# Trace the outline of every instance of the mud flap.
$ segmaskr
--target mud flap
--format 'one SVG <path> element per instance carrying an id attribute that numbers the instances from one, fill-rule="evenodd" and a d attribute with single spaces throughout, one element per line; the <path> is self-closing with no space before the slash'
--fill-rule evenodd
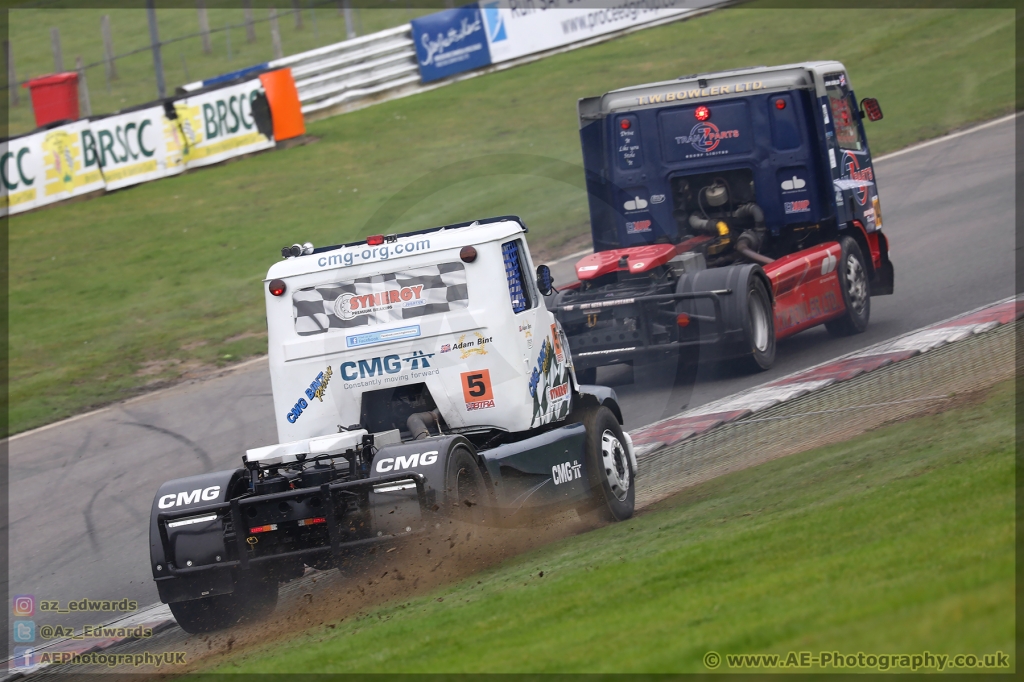
<path id="1" fill-rule="evenodd" d="M 449 456 L 456 447 L 463 446 L 475 453 L 475 449 L 466 438 L 459 436 L 440 436 L 406 443 L 384 446 L 377 451 L 372 462 L 370 479 L 407 472 L 423 475 L 426 479 L 424 484 L 428 513 L 440 509 L 446 501 L 445 478 Z M 416 487 L 410 482 L 392 482 L 372 486 L 369 492 L 369 500 L 372 519 L 372 530 L 375 535 L 398 535 L 425 527 L 429 523 L 433 523 L 433 517 L 426 518 L 422 513 Z"/>
<path id="2" fill-rule="evenodd" d="M 235 490 L 244 485 L 243 469 L 209 473 L 166 482 L 160 488 L 154 499 L 151 512 L 150 542 L 151 570 L 163 602 L 179 601 L 233 592 L 233 584 L 230 570 L 205 571 L 194 575 L 169 577 L 168 562 L 178 567 L 213 565 L 229 559 L 224 542 L 224 519 L 222 515 L 202 513 L 204 509 L 227 501 Z M 181 513 L 195 511 L 170 524 L 159 522 L 159 514 L 167 512 Z"/>

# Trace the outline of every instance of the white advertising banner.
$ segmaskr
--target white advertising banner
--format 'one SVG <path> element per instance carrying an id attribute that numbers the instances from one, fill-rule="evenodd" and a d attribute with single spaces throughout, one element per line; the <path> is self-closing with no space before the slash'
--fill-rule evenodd
<path id="1" fill-rule="evenodd" d="M 492 64 L 586 40 L 604 34 L 692 12 L 694 3 L 690 0 L 689 7 L 684 6 L 684 0 L 481 0 L 478 4 L 484 19 Z"/>
<path id="2" fill-rule="evenodd" d="M 274 141 L 258 131 L 252 112 L 252 101 L 257 94 L 263 92 L 261 81 L 257 78 L 246 82 L 195 95 L 173 103 L 178 117 L 176 124 L 183 138 L 183 156 L 187 169 L 213 164 L 229 158 L 273 147 Z"/>
<path id="3" fill-rule="evenodd" d="M 19 213 L 41 205 L 39 199 L 42 195 L 44 174 L 42 166 L 42 133 L 36 133 L 0 143 L 0 216 Z"/>
<path id="4" fill-rule="evenodd" d="M 116 189 L 180 173 L 184 170 L 181 139 L 176 127 L 167 120 L 162 106 L 156 106 L 90 121 L 89 129 L 82 132 L 84 164 L 87 169 L 98 167 L 102 170 L 107 189 Z"/>
<path id="5" fill-rule="evenodd" d="M 90 168 L 84 162 L 83 132 L 89 131 L 89 121 L 81 120 L 60 127 L 4 142 L 0 154 L 0 184 L 2 188 L 0 195 L 0 215 L 16 214 L 38 207 L 105 188 L 104 178 L 98 166 Z"/>

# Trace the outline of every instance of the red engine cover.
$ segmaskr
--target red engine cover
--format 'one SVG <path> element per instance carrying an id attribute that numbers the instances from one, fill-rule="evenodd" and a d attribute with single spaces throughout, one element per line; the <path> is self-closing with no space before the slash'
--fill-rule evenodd
<path id="1" fill-rule="evenodd" d="M 829 242 L 783 257 L 763 267 L 772 284 L 775 301 L 775 324 L 776 338 L 781 339 L 840 316 L 845 309 L 838 277 L 838 265 L 841 254 L 841 248 L 838 242 Z"/>
<path id="2" fill-rule="evenodd" d="M 592 254 L 579 260 L 576 265 L 576 274 L 580 281 L 594 279 L 613 272 L 627 270 L 633 273 L 641 273 L 665 264 L 678 253 L 676 245 L 670 244 L 656 244 L 604 251 Z M 618 263 L 622 256 L 628 256 L 627 267 L 620 267 Z"/>

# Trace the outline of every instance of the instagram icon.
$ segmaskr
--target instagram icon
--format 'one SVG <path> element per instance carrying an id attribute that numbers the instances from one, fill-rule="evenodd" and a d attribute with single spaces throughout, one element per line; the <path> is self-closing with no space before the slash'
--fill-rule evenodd
<path id="1" fill-rule="evenodd" d="M 33 595 L 17 595 L 13 597 L 13 615 L 19 617 L 28 617 L 34 615 L 35 605 L 35 599 Z"/>

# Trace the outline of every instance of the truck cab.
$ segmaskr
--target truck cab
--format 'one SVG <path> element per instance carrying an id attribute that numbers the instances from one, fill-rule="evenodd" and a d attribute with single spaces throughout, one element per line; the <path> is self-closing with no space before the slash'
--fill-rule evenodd
<path id="1" fill-rule="evenodd" d="M 578 101 L 579 124 L 595 254 L 577 263 L 577 294 L 604 287 L 606 294 L 623 285 L 623 279 L 655 276 L 685 252 L 701 256 L 690 272 L 753 262 L 769 274 L 770 264 L 812 247 L 851 238 L 862 253 L 871 295 L 889 294 L 893 289 L 893 270 L 882 228 L 882 212 L 863 120 L 882 118 L 877 101 L 868 98 L 858 104 L 844 65 L 833 60 L 772 67 L 754 67 L 691 76 L 621 89 Z M 839 310 L 820 305 L 813 311 L 808 297 L 786 319 L 801 319 L 799 324 L 785 323 L 786 311 L 773 310 L 779 329 L 806 328 L 805 321 L 827 322 Z M 765 285 L 774 305 L 780 297 L 776 281 L 769 275 Z M 682 341 L 679 333 L 660 334 L 674 344 Z M 837 254 L 819 256 L 828 263 Z"/>
<path id="2" fill-rule="evenodd" d="M 692 232 L 686 218 L 701 207 L 700 189 L 719 178 L 729 184 L 735 202 L 755 201 L 762 209 L 766 227 L 781 251 L 792 245 L 793 236 L 807 232 L 848 229 L 857 223 L 868 248 L 878 241 L 882 225 L 879 197 L 860 109 L 842 63 L 819 62 L 769 68 L 761 67 L 693 76 L 614 91 L 602 96 L 580 100 L 578 110 L 595 251 L 659 243 L 678 243 Z"/>

